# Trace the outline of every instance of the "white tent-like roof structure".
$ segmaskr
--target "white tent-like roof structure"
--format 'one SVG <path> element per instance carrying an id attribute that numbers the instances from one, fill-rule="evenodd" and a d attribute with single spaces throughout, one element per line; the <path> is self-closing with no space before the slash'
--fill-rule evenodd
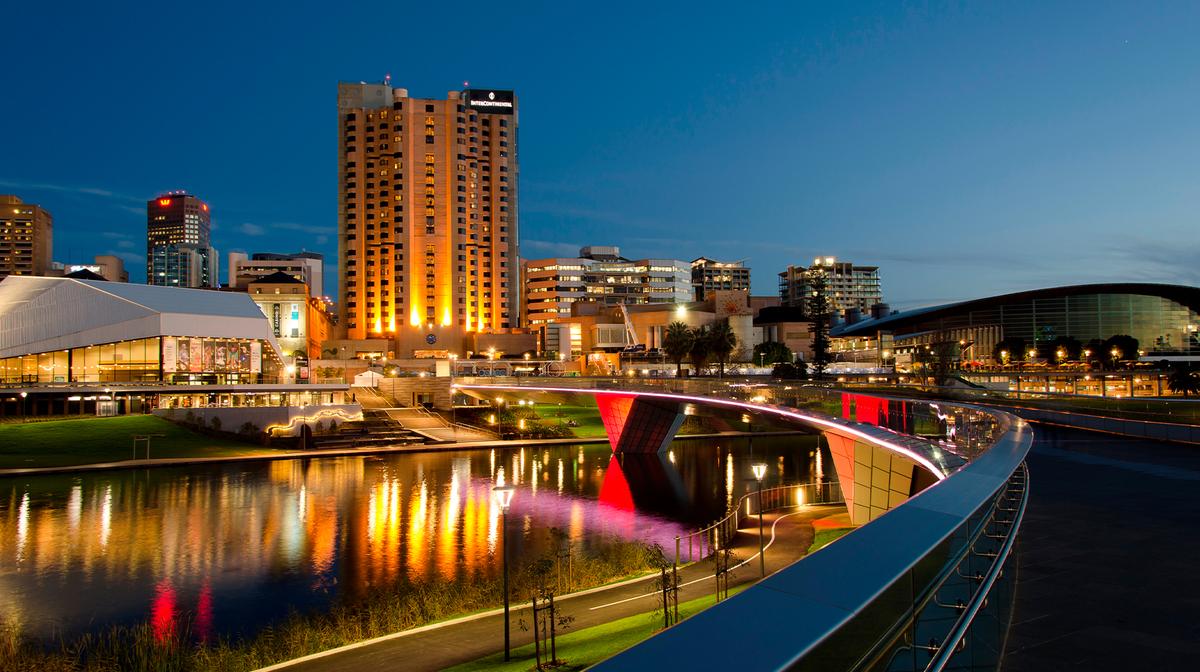
<path id="1" fill-rule="evenodd" d="M 368 370 L 354 376 L 354 386 L 359 387 L 377 387 L 380 380 L 384 378 L 383 374 L 374 371 Z"/>
<path id="2" fill-rule="evenodd" d="M 9 276 L 0 282 L 0 358 L 81 347 L 90 345 L 161 336 L 258 339 L 268 342 L 282 361 L 282 351 L 271 330 L 269 320 L 247 294 L 64 278 Z"/>

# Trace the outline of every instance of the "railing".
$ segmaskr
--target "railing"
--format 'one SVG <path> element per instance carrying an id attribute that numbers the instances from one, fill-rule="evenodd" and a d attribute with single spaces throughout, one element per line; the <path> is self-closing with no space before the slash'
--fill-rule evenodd
<path id="1" fill-rule="evenodd" d="M 755 407 L 825 429 L 836 425 L 870 443 L 930 456 L 929 464 L 945 478 L 830 546 L 764 579 L 759 584 L 598 665 L 598 669 L 646 669 L 667 665 L 688 669 L 777 669 L 925 671 L 949 669 L 998 670 L 1010 618 L 1014 578 L 1014 546 L 1026 505 L 1028 477 L 1023 463 L 1033 437 L 1027 425 L 1008 413 L 951 401 L 906 399 L 869 393 L 899 404 L 900 415 L 872 427 L 841 418 L 850 409 L 842 390 L 804 384 L 786 385 L 750 380 L 563 379 L 506 381 L 502 384 L 518 386 L 646 391 L 677 396 L 689 403 Z M 694 536 L 691 557 L 702 557 L 730 538 L 747 500 L 743 498 L 729 516 Z M 750 648 L 706 645 L 717 641 L 746 643 Z"/>
<path id="2" fill-rule="evenodd" d="M 742 520 L 757 514 L 760 491 L 754 490 L 743 495 L 733 507 L 719 520 L 704 528 L 676 537 L 675 561 L 676 565 L 703 559 L 729 545 L 739 529 Z M 761 491 L 763 513 L 810 504 L 832 504 L 843 503 L 840 486 L 835 482 L 819 482 L 778 486 Z"/>

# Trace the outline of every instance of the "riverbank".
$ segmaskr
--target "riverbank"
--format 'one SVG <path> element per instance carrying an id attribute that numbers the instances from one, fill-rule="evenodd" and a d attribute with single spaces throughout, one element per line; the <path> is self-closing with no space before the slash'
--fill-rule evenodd
<path id="1" fill-rule="evenodd" d="M 153 415 L 131 415 L 103 418 L 88 417 L 24 423 L 0 423 L 0 472 L 28 468 L 77 468 L 85 465 L 131 461 L 135 449 L 133 436 L 150 436 L 149 454 L 160 459 L 184 459 L 199 456 L 222 458 L 267 457 L 281 451 L 255 444 L 199 434 Z M 141 455 L 147 454 L 146 442 L 139 441 L 135 451 Z"/>
<path id="2" fill-rule="evenodd" d="M 401 659 L 409 670 L 436 670 L 480 661 L 503 649 L 503 610 L 495 609 L 490 611 L 324 651 L 262 668 L 257 672 L 348 672 L 365 669 L 388 669 Z M 626 618 L 651 613 L 662 594 L 652 586 L 656 573 L 641 578 L 606 587 L 556 597 L 561 614 L 574 617 L 572 628 L 579 632 Z M 773 573 L 803 557 L 813 542 L 812 520 L 829 516 L 832 506 L 806 506 L 797 510 L 763 515 L 768 531 L 766 566 L 768 573 Z M 730 589 L 754 583 L 761 578 L 758 567 L 758 529 L 755 525 L 739 530 L 733 545 L 733 566 L 729 583 Z M 713 593 L 713 564 L 705 561 L 680 568 L 680 605 L 707 597 Z M 529 622 L 529 604 L 522 602 L 513 604 L 511 636 L 519 656 L 532 641 L 532 633 L 516 627 L 522 618 Z M 534 661 L 526 656 L 522 662 L 520 669 L 528 669 Z M 594 642 L 585 648 L 594 654 L 598 647 Z M 645 637 L 653 634 L 658 627 L 645 629 Z M 633 644 L 641 638 L 625 643 Z"/>
<path id="3" fill-rule="evenodd" d="M 607 437 L 570 437 L 572 438 L 506 440 L 429 444 L 416 444 L 358 448 L 309 450 L 268 449 L 247 444 L 247 448 L 229 447 L 216 449 L 222 454 L 216 455 L 207 454 L 191 456 L 145 459 L 130 459 L 60 466 L 0 468 L 0 477 L 9 476 L 56 474 L 94 471 L 184 466 L 205 464 L 353 456 L 399 453 L 412 453 L 523 447 L 607 443 Z M 676 441 L 689 440 L 805 435 L 809 432 L 797 430 L 768 432 L 723 432 L 676 436 Z M 152 452 L 158 454 L 157 444 L 153 444 Z M 0 436 L 0 445 L 7 446 L 4 438 Z M 127 416 L 145 419 L 152 416 Z M 120 440 L 129 441 L 127 433 Z M 219 440 L 201 437 L 212 442 Z M 160 421 L 174 428 L 170 422 Z"/>

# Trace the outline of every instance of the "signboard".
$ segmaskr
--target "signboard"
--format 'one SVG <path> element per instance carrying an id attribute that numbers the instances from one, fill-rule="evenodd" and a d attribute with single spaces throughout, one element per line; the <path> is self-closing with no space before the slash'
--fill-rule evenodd
<path id="1" fill-rule="evenodd" d="M 190 358 L 189 356 L 190 363 L 189 372 L 201 372 L 203 361 L 203 345 L 201 339 L 195 338 L 189 340 Z"/>
<path id="2" fill-rule="evenodd" d="M 281 317 L 281 304 L 276 303 L 272 305 L 272 321 L 273 333 L 277 338 L 280 337 Z"/>
<path id="3" fill-rule="evenodd" d="M 493 90 L 467 89 L 464 93 L 467 105 L 471 109 L 482 113 L 512 115 L 515 109 L 515 100 L 513 90 Z"/>
<path id="4" fill-rule="evenodd" d="M 259 341 L 252 341 L 250 344 L 250 373 L 261 373 L 262 369 L 262 343 Z"/>
<path id="5" fill-rule="evenodd" d="M 177 368 L 177 350 L 176 348 L 177 342 L 175 338 L 167 337 L 162 338 L 162 364 L 164 373 L 174 373 Z"/>

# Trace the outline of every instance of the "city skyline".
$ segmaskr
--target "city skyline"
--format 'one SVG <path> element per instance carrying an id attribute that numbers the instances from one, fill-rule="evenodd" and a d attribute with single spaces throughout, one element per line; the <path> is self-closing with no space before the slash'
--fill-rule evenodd
<path id="1" fill-rule="evenodd" d="M 173 188 L 199 193 L 213 206 L 214 244 L 221 252 L 314 250 L 336 260 L 337 197 L 333 102 L 338 80 L 391 81 L 419 97 L 440 97 L 469 83 L 517 90 L 524 109 L 521 257 L 543 259 L 593 244 L 620 245 L 629 255 L 689 259 L 704 255 L 750 261 L 755 295 L 774 294 L 777 272 L 822 254 L 880 266 L 887 301 L 899 309 L 1051 285 L 1116 280 L 1194 283 L 1195 164 L 1185 150 L 1200 134 L 1187 110 L 1195 108 L 1195 7 L 1031 8 L 1017 12 L 985 8 L 925 12 L 883 4 L 868 20 L 845 9 L 765 9 L 744 18 L 650 8 L 639 25 L 565 9 L 494 14 L 510 47 L 487 62 L 438 50 L 436 33 L 381 47 L 347 40 L 345 53 L 322 54 L 299 49 L 316 28 L 337 32 L 355 17 L 312 20 L 314 9 L 251 17 L 244 27 L 231 27 L 219 11 L 175 15 L 178 10 L 95 13 L 49 33 L 31 31 L 13 36 L 17 50 L 38 35 L 57 56 L 2 76 L 7 89 L 45 100 L 69 80 L 77 98 L 62 106 L 8 106 L 3 127 L 24 129 L 5 143 L 11 161 L 0 172 L 0 190 L 44 207 L 55 216 L 55 260 L 76 264 L 97 254 L 119 254 L 141 282 L 144 201 Z M 173 49 L 172 38 L 149 28 L 182 17 L 194 19 L 197 32 L 225 31 L 220 55 Z M 14 19 L 34 26 L 51 20 L 44 9 L 18 7 Z M 336 295 L 338 269 L 327 265 L 327 294 Z"/>

